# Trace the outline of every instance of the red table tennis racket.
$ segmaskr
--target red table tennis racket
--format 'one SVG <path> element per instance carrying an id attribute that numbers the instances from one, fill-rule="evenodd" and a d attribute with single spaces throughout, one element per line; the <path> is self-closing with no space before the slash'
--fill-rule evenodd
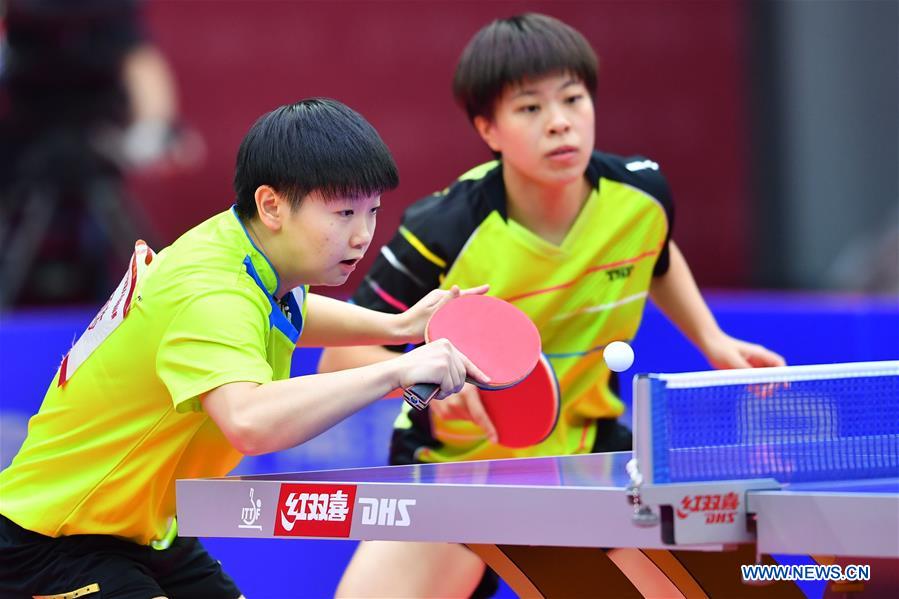
<path id="1" fill-rule="evenodd" d="M 479 394 L 485 410 L 496 429 L 499 444 L 511 448 L 520 448 L 534 445 L 546 439 L 556 426 L 560 410 L 560 394 L 558 382 L 553 369 L 547 358 L 541 354 L 540 359 L 533 371 L 523 380 L 515 386 L 500 390 L 484 390 Z"/>
<path id="2" fill-rule="evenodd" d="M 540 359 L 541 342 L 539 332 L 527 315 L 515 306 L 498 298 L 481 295 L 467 295 L 450 300 L 434 313 L 426 326 L 425 341 L 430 342 L 443 338 L 448 340 L 492 380 L 486 385 L 469 380 L 482 388 L 502 389 L 517 384 L 530 374 Z M 404 389 L 403 398 L 416 409 L 424 409 L 440 389 L 438 385 L 422 383 Z"/>

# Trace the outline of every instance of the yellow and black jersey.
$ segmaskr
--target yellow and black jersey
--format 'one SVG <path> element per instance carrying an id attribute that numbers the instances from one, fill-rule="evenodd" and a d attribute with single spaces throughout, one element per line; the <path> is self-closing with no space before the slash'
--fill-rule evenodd
<path id="1" fill-rule="evenodd" d="M 668 186 L 656 163 L 641 157 L 623 158 L 594 151 L 585 174 L 593 189 L 561 245 L 550 243 L 508 217 L 501 164 L 495 161 L 473 168 L 445 190 L 420 200 L 407 210 L 396 236 L 387 244 L 353 298 L 357 304 L 382 311 L 399 312 L 412 305 L 432 289 L 490 284 L 490 294 L 508 300 L 526 312 L 539 328 L 544 351 L 555 370 L 563 396 L 559 424 L 549 438 L 535 447 L 513 450 L 489 443 L 480 428 L 468 421 L 442 421 L 427 412 L 411 413 L 406 405 L 395 423 L 398 429 L 416 428 L 416 437 L 426 439 L 416 457 L 424 462 L 576 453 L 588 451 L 594 440 L 596 419 L 617 417 L 625 407 L 610 387 L 610 372 L 602 360 L 602 348 L 612 340 L 632 340 L 639 326 L 652 277 L 666 273 L 673 208 Z"/>

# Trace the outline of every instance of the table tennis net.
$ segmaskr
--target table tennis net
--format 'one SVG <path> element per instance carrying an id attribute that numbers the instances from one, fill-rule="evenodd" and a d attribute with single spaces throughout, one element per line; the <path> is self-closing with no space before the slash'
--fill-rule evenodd
<path id="1" fill-rule="evenodd" d="M 845 480 L 899 476 L 899 361 L 895 361 L 650 376 L 652 480 L 657 483 L 762 478 L 773 478 L 781 482 Z"/>

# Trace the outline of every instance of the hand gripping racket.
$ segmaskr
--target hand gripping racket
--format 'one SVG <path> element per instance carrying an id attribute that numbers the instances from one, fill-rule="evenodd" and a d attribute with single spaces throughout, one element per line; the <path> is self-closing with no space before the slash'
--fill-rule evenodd
<path id="1" fill-rule="evenodd" d="M 469 380 L 481 388 L 490 389 L 500 389 L 510 387 L 520 382 L 532 372 L 540 357 L 541 343 L 539 332 L 525 313 L 511 304 L 495 297 L 480 295 L 467 295 L 450 300 L 434 313 L 426 326 L 425 341 L 430 342 L 444 338 L 448 340 L 491 379 L 488 385 Z M 416 409 L 424 409 L 439 391 L 439 385 L 420 383 L 404 389 L 403 398 Z"/>

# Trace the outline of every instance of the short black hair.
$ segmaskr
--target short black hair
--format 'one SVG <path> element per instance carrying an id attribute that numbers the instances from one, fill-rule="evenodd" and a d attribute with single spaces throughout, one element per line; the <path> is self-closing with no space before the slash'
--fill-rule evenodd
<path id="1" fill-rule="evenodd" d="M 579 78 L 592 95 L 596 93 L 598 60 L 595 52 L 581 33 L 558 19 L 537 13 L 528 13 L 494 21 L 478 31 L 465 48 L 457 66 L 453 83 L 453 92 L 457 101 L 466 111 L 470 120 L 480 116 L 492 119 L 496 101 L 508 85 L 558 72 L 567 72 Z"/>
<path id="2" fill-rule="evenodd" d="M 327 98 L 309 98 L 276 109 L 260 117 L 245 136 L 238 151 L 234 179 L 237 212 L 242 219 L 248 220 L 256 216 L 255 191 L 259 186 L 268 185 L 287 196 L 293 207 L 298 206 L 304 197 L 315 190 L 327 200 L 338 197 L 361 197 L 379 194 L 397 187 L 399 181 L 396 165 L 387 147 L 374 128 L 360 114 L 338 101 Z"/>

